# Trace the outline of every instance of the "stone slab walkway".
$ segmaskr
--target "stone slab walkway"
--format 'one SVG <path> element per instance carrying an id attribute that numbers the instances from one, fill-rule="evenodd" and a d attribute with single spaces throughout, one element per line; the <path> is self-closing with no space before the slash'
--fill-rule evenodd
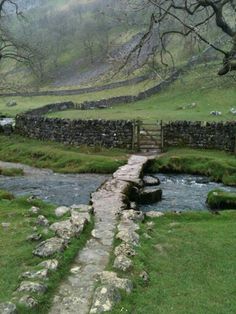
<path id="1" fill-rule="evenodd" d="M 83 250 L 80 251 L 71 269 L 71 273 L 67 279 L 62 283 L 55 296 L 49 314 L 70 314 L 74 313 L 81 314 L 89 314 L 94 294 L 98 274 L 104 271 L 109 262 L 109 258 L 112 248 L 113 241 L 117 226 L 119 213 L 123 210 L 127 208 L 127 193 L 131 186 L 140 182 L 140 177 L 144 166 L 148 160 L 148 157 L 132 155 L 125 166 L 120 167 L 114 174 L 112 179 L 106 182 L 99 190 L 92 194 L 91 198 L 95 213 L 95 224 L 91 239 L 87 243 Z"/>

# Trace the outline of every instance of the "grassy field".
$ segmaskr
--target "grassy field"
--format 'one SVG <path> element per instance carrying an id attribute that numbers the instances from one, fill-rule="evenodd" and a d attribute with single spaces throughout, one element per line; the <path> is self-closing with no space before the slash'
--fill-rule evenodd
<path id="1" fill-rule="evenodd" d="M 51 142 L 43 142 L 18 136 L 13 136 L 9 137 L 1 135 L 0 138 L 0 161 L 18 162 L 40 168 L 49 168 L 57 172 L 66 173 L 112 173 L 121 165 L 125 163 L 128 158 L 127 152 L 123 150 L 113 149 L 112 150 L 99 147 L 92 148 L 84 147 L 79 148 Z"/>
<path id="2" fill-rule="evenodd" d="M 72 101 L 76 103 L 81 103 L 85 101 L 100 100 L 100 99 L 109 98 L 117 96 L 128 95 L 136 95 L 140 92 L 152 87 L 158 83 L 158 80 L 148 80 L 135 85 L 128 85 L 123 87 L 102 91 L 91 93 L 86 93 L 81 95 L 65 96 L 45 96 L 23 97 L 0 97 L 0 114 L 3 114 L 11 116 L 15 116 L 15 115 L 26 111 L 30 109 L 41 107 L 48 104 L 66 101 Z M 17 101 L 17 106 L 11 107 L 7 107 L 7 103 L 12 100 Z"/>
<path id="3" fill-rule="evenodd" d="M 134 291 L 128 296 L 123 296 L 123 301 L 116 306 L 109 314 L 125 313 L 140 314 L 146 313 L 151 314 L 221 314 L 225 313 L 232 314 L 236 312 L 236 300 L 234 296 L 236 289 L 235 275 L 236 269 L 236 244 L 235 240 L 236 234 L 236 212 L 228 211 L 215 216 L 209 213 L 185 213 L 181 215 L 169 214 L 154 221 L 154 227 L 150 230 L 146 223 L 141 225 L 141 244 L 138 248 L 137 255 L 134 259 L 134 266 L 132 271 L 125 275 L 134 281 Z M 147 284 L 143 282 L 139 275 L 144 269 L 150 278 Z M 147 240 L 144 234 L 148 234 L 151 238 Z"/>
<path id="4" fill-rule="evenodd" d="M 43 202 L 39 200 L 28 202 L 26 198 L 14 198 L 6 192 L 0 192 L 0 222 L 9 223 L 11 226 L 4 228 L 1 225 L 0 232 L 1 241 L 0 246 L 0 303 L 11 300 L 14 292 L 17 288 L 20 282 L 20 275 L 26 271 L 36 269 L 37 264 L 42 261 L 40 258 L 33 256 L 32 251 L 37 244 L 26 240 L 27 236 L 33 233 L 33 227 L 35 223 L 37 215 L 31 215 L 28 211 L 33 205 L 38 206 L 41 210 L 41 214 L 48 218 L 51 223 L 55 222 L 54 206 Z M 59 270 L 55 273 L 50 274 L 50 278 L 47 282 L 48 288 L 48 293 L 43 296 L 37 297 L 40 303 L 40 307 L 33 310 L 29 311 L 22 307 L 19 308 L 19 314 L 31 313 L 46 314 L 50 304 L 51 298 L 60 281 L 69 273 L 70 266 L 79 250 L 83 247 L 90 234 L 92 227 L 92 222 L 86 229 L 79 239 L 72 240 L 70 246 L 66 251 L 55 256 L 59 261 L 60 265 Z M 43 234 L 43 239 L 53 236 L 50 231 L 47 235 Z M 39 232 L 43 231 L 39 227 Z"/>
<path id="5" fill-rule="evenodd" d="M 167 172 L 188 173 L 205 175 L 216 181 L 220 181 L 227 185 L 236 185 L 236 159 L 234 155 L 225 152 L 213 150 L 190 149 L 182 148 L 175 148 L 167 150 L 169 151 L 162 155 L 154 161 L 147 171 L 156 172 Z"/>
<path id="6" fill-rule="evenodd" d="M 203 65 L 199 66 L 188 72 L 166 90 L 158 94 L 144 100 L 130 104 L 114 106 L 113 108 L 98 110 L 76 111 L 75 110 L 53 113 L 48 116 L 53 117 L 60 117 L 72 119 L 80 118 L 87 119 L 131 119 L 154 120 L 161 120 L 168 121 L 172 120 L 215 121 L 236 120 L 236 116 L 228 112 L 232 107 L 236 107 L 235 103 L 236 95 L 235 82 L 230 77 L 220 78 L 216 76 L 217 65 L 213 64 L 207 67 Z M 222 112 L 222 116 L 214 116 L 210 115 L 210 111 L 218 111 Z M 193 103 L 197 105 L 193 108 L 187 107 Z"/>

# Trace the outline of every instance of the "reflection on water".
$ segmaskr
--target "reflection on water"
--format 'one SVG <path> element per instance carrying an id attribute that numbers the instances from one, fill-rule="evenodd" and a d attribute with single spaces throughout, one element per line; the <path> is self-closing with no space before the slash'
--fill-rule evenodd
<path id="1" fill-rule="evenodd" d="M 207 210 L 206 200 L 208 192 L 213 189 L 219 188 L 228 191 L 236 191 L 236 188 L 226 186 L 222 184 L 208 181 L 206 177 L 178 174 L 158 174 L 155 176 L 160 179 L 161 183 L 160 187 L 163 191 L 163 198 L 161 202 L 154 204 L 141 206 L 140 208 L 144 211 L 156 210 L 159 211 L 170 211 L 203 210 Z"/>

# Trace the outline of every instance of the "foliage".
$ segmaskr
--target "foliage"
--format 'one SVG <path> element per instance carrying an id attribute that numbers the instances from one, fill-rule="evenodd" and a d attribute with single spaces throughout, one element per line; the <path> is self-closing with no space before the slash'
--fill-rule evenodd
<path id="1" fill-rule="evenodd" d="M 211 209 L 236 209 L 236 193 L 223 191 L 224 190 L 215 189 L 217 190 L 210 191 L 208 194 L 207 199 L 207 203 Z"/>

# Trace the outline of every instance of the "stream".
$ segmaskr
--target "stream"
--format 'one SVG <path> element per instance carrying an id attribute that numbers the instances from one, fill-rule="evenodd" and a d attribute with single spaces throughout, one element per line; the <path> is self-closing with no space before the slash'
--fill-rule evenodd
<path id="1" fill-rule="evenodd" d="M 214 189 L 222 189 L 226 191 L 231 191 L 236 192 L 236 188 L 223 185 L 223 184 L 210 181 L 207 177 L 184 174 L 157 174 L 154 176 L 159 178 L 161 183 L 159 186 L 163 191 L 162 201 L 149 205 L 143 205 L 139 207 L 141 210 L 146 211 L 156 210 L 157 211 L 183 211 L 204 210 L 208 210 L 206 203 L 207 196 L 208 192 Z"/>
<path id="2" fill-rule="evenodd" d="M 58 205 L 70 206 L 74 204 L 88 204 L 90 200 L 90 193 L 94 192 L 109 177 L 108 175 L 86 174 L 62 174 L 54 173 L 50 170 L 44 169 L 39 169 L 19 164 L 0 162 L 0 167 L 10 167 L 23 168 L 25 175 L 18 177 L 10 177 L 0 176 L 0 189 L 4 189 L 12 193 L 16 196 L 29 195 L 33 195 L 45 201 Z"/>

